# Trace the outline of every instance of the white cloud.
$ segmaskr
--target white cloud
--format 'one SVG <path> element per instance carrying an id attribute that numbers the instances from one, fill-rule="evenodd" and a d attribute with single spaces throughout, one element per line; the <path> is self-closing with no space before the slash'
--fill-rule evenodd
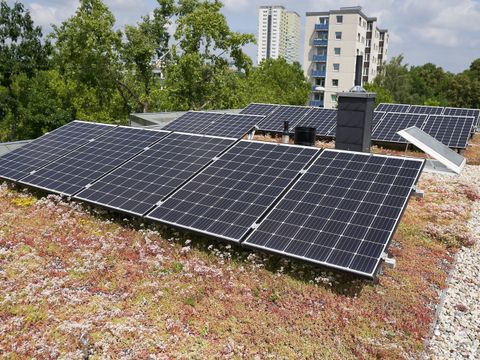
<path id="1" fill-rule="evenodd" d="M 420 37 L 435 44 L 442 46 L 450 47 L 454 47 L 460 44 L 459 39 L 455 33 L 447 29 L 434 27 L 427 27 L 418 29 L 418 33 Z"/>
<path id="2" fill-rule="evenodd" d="M 248 4 L 251 2 L 247 0 L 223 0 L 224 8 L 228 11 L 233 12 L 237 12 L 235 13 L 241 12 L 253 4 Z"/>

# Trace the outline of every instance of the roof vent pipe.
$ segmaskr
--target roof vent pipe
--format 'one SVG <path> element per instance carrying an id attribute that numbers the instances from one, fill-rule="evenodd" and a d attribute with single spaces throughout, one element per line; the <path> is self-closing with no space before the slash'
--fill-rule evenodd
<path id="1" fill-rule="evenodd" d="M 290 139 L 289 126 L 289 121 L 284 121 L 284 129 L 282 135 L 282 143 L 287 144 L 288 144 Z"/>
<path id="2" fill-rule="evenodd" d="M 363 60 L 363 56 L 361 55 L 357 55 L 356 58 L 355 74 L 354 85 L 350 90 L 350 92 L 357 92 L 366 93 L 366 91 L 362 86 L 362 80 Z"/>

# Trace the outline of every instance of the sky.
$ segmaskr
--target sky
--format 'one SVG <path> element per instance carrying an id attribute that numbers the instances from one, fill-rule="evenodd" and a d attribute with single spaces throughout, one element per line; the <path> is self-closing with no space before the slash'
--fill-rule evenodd
<path id="1" fill-rule="evenodd" d="M 258 7 L 262 5 L 284 5 L 287 10 L 295 11 L 301 15 L 303 25 L 306 11 L 326 11 L 344 6 L 362 6 L 364 13 L 368 16 L 374 16 L 378 18 L 380 28 L 388 28 L 390 33 L 389 57 L 403 54 L 408 65 L 420 65 L 431 62 L 451 72 L 460 72 L 469 67 L 470 63 L 480 56 L 480 0 L 346 0 L 277 0 L 273 1 L 257 0 L 223 0 L 225 5 L 222 11 L 225 15 L 232 30 L 257 35 Z M 21 0 L 30 10 L 35 22 L 44 28 L 44 33 L 50 31 L 52 22 L 57 24 L 73 15 L 78 4 L 78 0 Z M 158 2 L 152 0 L 104 0 L 116 17 L 118 27 L 138 22 L 140 17 L 151 12 Z M 256 45 L 248 45 L 245 50 L 256 62 Z M 14 1 L 7 0 L 10 5 Z M 299 60 L 304 58 L 302 53 Z"/>

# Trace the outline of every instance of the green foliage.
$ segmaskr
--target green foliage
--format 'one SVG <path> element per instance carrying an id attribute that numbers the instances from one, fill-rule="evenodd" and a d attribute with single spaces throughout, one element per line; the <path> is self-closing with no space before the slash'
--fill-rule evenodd
<path id="1" fill-rule="evenodd" d="M 377 92 L 377 102 L 390 102 L 437 106 L 447 106 L 473 108 L 480 108 L 480 59 L 473 61 L 469 69 L 459 74 L 454 74 L 444 71 L 442 68 L 430 63 L 420 66 L 413 66 L 409 68 L 407 64 L 403 64 L 403 55 L 392 58 L 390 62 L 385 65 L 381 75 L 377 76 L 373 84 L 367 84 L 366 88 L 371 91 Z"/>
<path id="2" fill-rule="evenodd" d="M 240 85 L 240 72 L 248 74 L 252 63 L 251 59 L 243 52 L 242 47 L 247 44 L 254 41 L 253 35 L 232 32 L 229 27 L 224 15 L 220 11 L 223 4 L 219 1 L 192 1 L 179 1 L 175 11 L 177 16 L 177 28 L 174 35 L 176 43 L 171 49 L 172 59 L 167 68 L 165 86 L 168 95 L 168 101 L 174 108 L 183 110 L 192 109 L 219 109 L 237 107 L 241 101 L 237 96 Z"/>
<path id="3" fill-rule="evenodd" d="M 2 0 L 0 3 L 0 130 L 1 139 L 13 140 L 21 136 L 18 132 L 19 123 L 19 118 L 21 114 L 21 106 L 18 92 L 15 85 L 16 77 L 21 74 L 29 79 L 35 76 L 37 72 L 43 69 L 47 69 L 49 65 L 48 57 L 50 52 L 50 43 L 41 43 L 42 32 L 40 27 L 35 26 L 28 10 L 26 10 L 23 4 L 16 2 L 10 8 L 6 1 Z"/>
<path id="4" fill-rule="evenodd" d="M 255 102 L 273 103 L 299 105 L 305 105 L 307 101 L 311 86 L 306 80 L 302 69 L 299 63 L 289 64 L 282 58 L 277 59 L 269 59 L 262 61 L 258 67 L 252 70 L 252 73 L 246 79 L 246 103 Z"/>
<path id="5" fill-rule="evenodd" d="M 368 84 L 364 84 L 364 87 L 367 91 L 376 93 L 375 103 L 375 107 L 376 106 L 381 103 L 392 103 L 393 101 L 393 97 L 389 90 L 376 84 L 377 83 L 366 83 Z"/>
<path id="6" fill-rule="evenodd" d="M 81 0 L 75 15 L 63 22 L 60 27 L 54 26 L 52 37 L 55 41 L 55 51 L 54 55 L 55 63 L 64 79 L 75 84 L 75 96 L 82 99 L 73 102 L 78 114 L 87 114 L 96 119 L 109 122 L 114 122 L 122 112 L 122 104 L 118 102 L 118 81 L 122 69 L 118 57 L 117 49 L 121 47 L 121 31 L 114 31 L 115 18 L 106 5 L 100 0 Z"/>

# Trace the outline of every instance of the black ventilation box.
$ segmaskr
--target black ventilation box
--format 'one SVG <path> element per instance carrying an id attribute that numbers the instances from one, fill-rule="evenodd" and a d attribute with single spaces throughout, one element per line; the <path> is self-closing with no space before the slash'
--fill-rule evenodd
<path id="1" fill-rule="evenodd" d="M 375 93 L 359 92 L 347 92 L 338 94 L 338 105 L 335 147 L 337 149 L 370 153 L 372 126 L 374 110 Z"/>

